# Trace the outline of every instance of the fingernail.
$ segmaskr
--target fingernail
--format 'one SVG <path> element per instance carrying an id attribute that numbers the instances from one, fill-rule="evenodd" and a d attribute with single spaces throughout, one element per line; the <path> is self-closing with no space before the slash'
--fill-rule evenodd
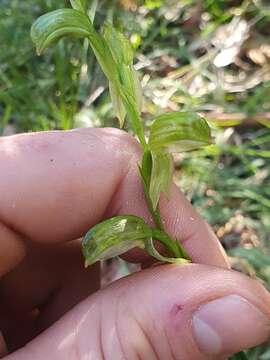
<path id="1" fill-rule="evenodd" d="M 270 335 L 270 322 L 264 314 L 252 304 L 245 299 L 237 295 L 230 295 L 210 302 L 201 306 L 193 315 L 193 328 L 194 336 L 198 346 L 202 352 L 208 355 L 214 355 L 231 354 L 256 345 L 266 341 Z"/>

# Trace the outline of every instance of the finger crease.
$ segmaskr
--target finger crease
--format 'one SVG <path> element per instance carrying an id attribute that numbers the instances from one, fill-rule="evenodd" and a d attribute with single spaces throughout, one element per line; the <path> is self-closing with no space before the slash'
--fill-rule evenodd
<path id="1" fill-rule="evenodd" d="M 116 334 L 117 340 L 119 344 L 120 348 L 120 350 L 123 356 L 123 360 L 128 360 L 127 356 L 126 355 L 124 347 L 122 342 L 122 338 L 120 334 L 119 323 L 121 317 L 120 310 L 120 301 L 118 301 L 116 309 L 115 327 Z"/>
<path id="2" fill-rule="evenodd" d="M 142 333 L 150 347 L 152 351 L 152 352 L 157 360 L 159 359 L 159 357 L 156 351 L 151 339 L 148 335 L 146 331 L 144 329 L 142 325 L 138 320 L 138 319 L 135 318 L 135 320 L 138 326 L 142 332 Z"/>
<path id="3" fill-rule="evenodd" d="M 101 358 L 103 360 L 105 360 L 104 348 L 103 335 L 104 337 L 103 330 L 103 322 L 102 309 L 100 309 L 99 314 L 99 346 Z"/>

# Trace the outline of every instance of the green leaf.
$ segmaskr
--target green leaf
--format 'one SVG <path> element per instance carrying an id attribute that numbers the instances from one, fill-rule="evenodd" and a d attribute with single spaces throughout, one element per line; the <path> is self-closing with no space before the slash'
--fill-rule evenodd
<path id="1" fill-rule="evenodd" d="M 98 261 L 105 260 L 122 254 L 135 247 L 139 247 L 147 250 L 148 253 L 159 261 L 173 263 L 186 263 L 190 260 L 182 258 L 183 252 L 177 242 L 173 240 L 165 233 L 161 231 L 151 229 L 141 217 L 131 216 L 118 216 L 105 221 L 93 227 L 85 236 L 82 242 L 82 248 L 85 259 L 85 266 L 91 265 Z M 166 257 L 160 254 L 156 249 L 153 242 L 153 238 L 157 241 L 161 242 L 170 255 L 177 257 Z"/>
<path id="2" fill-rule="evenodd" d="M 98 261 L 108 259 L 115 256 L 120 255 L 135 247 L 145 248 L 145 240 L 151 238 L 152 234 L 152 230 L 141 218 L 134 216 L 117 216 L 101 223 L 93 227 L 85 236 L 82 243 L 83 252 L 85 259 L 85 265 L 88 266 Z"/>
<path id="3" fill-rule="evenodd" d="M 152 155 L 151 151 L 147 150 L 143 152 L 143 154 L 141 166 L 139 166 L 139 170 L 142 180 L 144 188 L 145 198 L 148 205 L 148 207 L 157 227 L 162 230 L 163 229 L 163 225 L 160 214 L 159 208 L 154 209 L 153 203 L 149 193 L 151 181 L 152 170 L 153 164 Z"/>
<path id="4" fill-rule="evenodd" d="M 85 12 L 86 4 L 86 0 L 70 0 L 71 6 L 76 10 L 78 10 L 82 12 Z"/>
<path id="5" fill-rule="evenodd" d="M 153 163 L 152 162 L 152 155 L 150 151 L 148 150 L 144 152 L 142 159 L 142 163 L 140 167 L 139 166 L 140 173 L 144 183 L 145 187 L 145 192 L 148 193 L 149 191 L 150 183 L 151 179 L 152 167 Z"/>
<path id="6" fill-rule="evenodd" d="M 88 12 L 88 15 L 92 23 L 94 22 L 95 17 L 98 5 L 98 0 L 93 0 L 91 4 L 91 6 Z"/>
<path id="7" fill-rule="evenodd" d="M 128 66 L 123 64 L 124 65 L 119 66 L 119 77 L 122 82 L 115 84 L 111 82 L 110 85 L 110 93 L 115 113 L 118 118 L 120 123 L 120 127 L 123 127 L 125 119 L 127 113 L 127 109 L 134 108 L 137 114 L 141 113 L 142 103 L 142 91 L 140 83 L 137 75 L 135 70 L 132 65 Z M 120 95 L 124 93 L 124 98 Z M 128 99 L 125 103 L 124 99 Z"/>
<path id="8" fill-rule="evenodd" d="M 36 46 L 38 54 L 40 54 L 48 47 L 59 40 L 61 38 L 65 36 L 84 37 L 88 37 L 91 33 L 92 26 L 90 20 L 86 15 L 79 11 L 72 9 L 60 9 L 46 14 L 38 18 L 33 25 L 31 29 L 31 35 L 32 39 Z"/>
<path id="9" fill-rule="evenodd" d="M 135 95 L 135 99 L 139 112 L 141 113 L 143 105 L 143 90 L 141 82 L 139 78 L 139 75 L 137 70 L 136 70 L 133 65 L 131 69 L 133 80 L 133 90 Z"/>
<path id="10" fill-rule="evenodd" d="M 108 46 L 110 49 L 113 57 L 118 67 L 118 71 L 121 82 L 125 95 L 131 99 L 136 107 L 136 109 L 140 114 L 142 106 L 142 90 L 137 71 L 134 69 L 133 62 L 133 58 L 134 56 L 132 47 L 130 41 L 119 31 L 113 27 L 111 23 L 106 23 L 104 29 L 104 37 Z M 123 100 L 119 95 L 118 103 L 123 102 Z"/>
<path id="11" fill-rule="evenodd" d="M 120 128 L 122 128 L 124 124 L 126 115 L 127 114 L 125 106 L 121 98 L 118 94 L 116 89 L 113 83 L 111 82 L 109 82 L 109 86 L 110 94 L 113 106 L 114 111 L 119 120 Z"/>
<path id="12" fill-rule="evenodd" d="M 104 37 L 111 52 L 114 60 L 117 66 L 116 72 L 119 74 L 120 85 L 122 86 L 121 92 L 117 91 L 116 90 L 115 86 L 111 87 L 111 96 L 115 111 L 120 121 L 120 125 L 122 128 L 126 114 L 125 107 L 134 107 L 138 114 L 141 112 L 142 104 L 142 90 L 138 75 L 133 65 L 133 49 L 128 39 L 123 34 L 113 27 L 110 23 L 106 23 L 104 29 Z M 129 101 L 125 103 L 123 97 L 120 95 L 124 93 L 125 98 L 129 98 Z"/>
<path id="13" fill-rule="evenodd" d="M 172 112 L 174 113 L 169 113 L 159 116 L 153 123 L 150 128 L 149 146 L 151 150 L 156 151 L 165 150 L 169 152 L 178 152 L 194 150 L 206 145 L 209 145 L 211 141 L 211 132 L 206 120 L 199 116 L 198 114 L 190 112 Z"/>
<path id="14" fill-rule="evenodd" d="M 153 205 L 153 208 L 156 209 L 159 201 L 161 192 L 162 192 L 169 198 L 171 183 L 172 183 L 173 169 L 173 164 L 171 155 L 167 153 L 156 153 L 152 152 L 152 168 L 150 184 L 149 189 L 149 195 Z"/>
<path id="15" fill-rule="evenodd" d="M 106 23 L 104 27 L 104 37 L 108 45 L 117 64 L 121 65 L 123 64 L 128 65 L 132 65 L 133 63 L 133 50 L 131 45 L 128 39 L 119 31 L 109 23 Z"/>
<path id="16" fill-rule="evenodd" d="M 123 65 L 125 64 L 121 65 L 120 76 L 121 81 L 124 88 L 124 90 L 129 97 L 132 98 L 138 112 L 139 114 L 140 112 L 141 114 L 143 97 L 141 83 L 140 83 L 138 74 L 133 65 Z"/>
<path id="17" fill-rule="evenodd" d="M 182 258 L 166 257 L 160 254 L 155 247 L 152 238 L 150 238 L 146 240 L 146 245 L 145 247 L 149 255 L 150 255 L 156 259 L 161 262 L 177 264 L 182 264 L 189 263 L 190 261 L 190 260 Z"/>
<path id="18" fill-rule="evenodd" d="M 89 38 L 90 44 L 92 48 L 99 63 L 99 64 L 108 80 L 114 84 L 118 84 L 119 82 L 119 77 L 117 65 L 115 62 L 111 52 L 104 38 L 100 35 L 93 29 L 93 31 L 89 36 Z"/>
<path id="19" fill-rule="evenodd" d="M 110 50 L 107 45 L 103 37 L 96 32 L 88 16 L 78 10 L 70 9 L 60 9 L 44 15 L 37 19 L 33 25 L 31 31 L 31 37 L 37 48 L 39 54 L 52 44 L 64 36 L 87 37 L 101 67 L 108 79 L 114 83 L 118 77 L 118 71 Z"/>

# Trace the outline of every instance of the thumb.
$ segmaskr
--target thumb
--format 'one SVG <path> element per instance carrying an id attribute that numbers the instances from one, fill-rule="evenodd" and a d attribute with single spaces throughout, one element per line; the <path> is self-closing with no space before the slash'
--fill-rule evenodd
<path id="1" fill-rule="evenodd" d="M 146 270 L 121 280 L 92 296 L 77 306 L 53 326 L 24 348 L 6 358 L 6 360 L 50 359 L 55 360 L 67 359 L 71 360 L 84 359 L 148 359 L 170 359 L 193 360 L 222 358 L 246 348 L 254 346 L 267 340 L 270 333 L 270 297 L 265 289 L 254 281 L 236 272 L 203 265 L 192 264 L 183 266 L 165 265 Z"/>

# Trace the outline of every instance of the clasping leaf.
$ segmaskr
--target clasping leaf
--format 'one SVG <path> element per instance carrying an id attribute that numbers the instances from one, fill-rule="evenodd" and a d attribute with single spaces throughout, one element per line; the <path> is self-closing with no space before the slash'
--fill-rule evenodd
<path id="1" fill-rule="evenodd" d="M 106 23 L 104 29 L 104 37 L 116 64 L 120 82 L 118 85 L 122 87 L 121 91 L 125 94 L 125 97 L 129 98 L 133 105 L 136 109 L 140 114 L 142 106 L 142 90 L 137 71 L 135 69 L 133 65 L 133 50 L 129 40 L 119 31 L 113 27 L 110 23 Z M 123 100 L 115 84 L 110 83 L 110 92 L 115 113 L 119 120 L 121 128 L 123 126 L 127 112 L 126 109 L 127 104 L 124 104 Z"/>
<path id="2" fill-rule="evenodd" d="M 118 216 L 105 221 L 93 227 L 85 236 L 82 243 L 83 254 L 85 258 L 85 265 L 86 267 L 93 264 L 98 261 L 105 260 L 122 254 L 133 248 L 138 247 L 147 250 L 148 254 L 153 257 L 162 262 L 179 263 L 189 262 L 188 258 L 184 259 L 186 256 L 180 245 L 176 240 L 172 240 L 167 234 L 162 231 L 150 228 L 143 219 L 136 216 L 128 215 L 130 216 Z M 158 252 L 154 245 L 154 241 L 160 242 L 165 248 L 167 252 L 171 257 L 165 257 Z"/>
<path id="3" fill-rule="evenodd" d="M 142 166 L 140 170 L 145 186 L 154 211 L 156 211 L 161 192 L 165 193 L 168 199 L 173 173 L 173 163 L 170 153 L 197 149 L 210 143 L 211 135 L 210 129 L 206 121 L 201 117 L 195 113 L 187 112 L 175 112 L 159 116 L 153 123 L 150 128 L 149 147 L 151 148 L 143 156 Z M 149 160 L 149 154 L 151 154 L 151 163 Z M 148 163 L 146 161 L 148 156 Z"/>
<path id="4" fill-rule="evenodd" d="M 38 18 L 31 28 L 31 35 L 32 39 L 36 46 L 38 54 L 40 54 L 48 47 L 52 44 L 57 41 L 61 38 L 68 35 L 78 37 L 88 37 L 90 34 L 92 25 L 88 17 L 83 13 L 77 10 L 71 9 L 61 9 L 46 14 Z"/>
<path id="5" fill-rule="evenodd" d="M 174 112 L 162 115 L 157 118 L 156 119 L 151 126 L 150 130 L 149 145 L 151 150 L 156 151 L 166 150 L 169 152 L 178 152 L 194 150 L 206 145 L 209 145 L 211 140 L 211 132 L 206 120 L 195 113 L 189 112 Z"/>
<path id="6" fill-rule="evenodd" d="M 124 124 L 126 115 L 127 113 L 125 106 L 119 94 L 118 94 L 116 86 L 111 82 L 109 82 L 109 89 L 112 103 L 115 114 L 115 115 L 118 119 L 120 128 L 122 128 Z"/>
<path id="7" fill-rule="evenodd" d="M 162 191 L 169 199 L 170 192 L 170 188 L 172 183 L 173 169 L 173 163 L 171 155 L 168 153 L 160 153 L 150 152 L 149 150 L 144 153 L 142 161 L 141 167 L 139 167 L 140 173 L 143 180 L 145 191 L 151 203 L 153 210 L 156 210 L 160 197 Z"/>
<path id="8" fill-rule="evenodd" d="M 141 113 L 142 109 L 143 101 L 143 92 L 138 73 L 136 69 L 135 69 L 133 65 L 125 65 L 121 66 L 120 78 L 122 82 L 124 89 L 124 90 L 128 95 L 133 100 L 135 105 L 138 112 Z"/>
<path id="9" fill-rule="evenodd" d="M 152 230 L 147 225 L 142 218 L 134 216 L 117 216 L 101 223 L 92 228 L 86 235 L 83 240 L 82 246 L 85 259 L 85 265 L 88 266 L 98 261 L 108 259 L 118 255 L 120 255 L 135 247 L 145 248 L 145 240 L 151 238 L 152 234 Z"/>
<path id="10" fill-rule="evenodd" d="M 139 166 L 139 170 L 145 187 L 145 193 L 147 194 L 149 191 L 150 183 L 151 179 L 152 169 L 153 164 L 151 151 L 147 150 L 143 154 L 141 166 Z"/>
<path id="11" fill-rule="evenodd" d="M 104 27 L 104 37 L 107 43 L 110 48 L 113 55 L 115 61 L 120 65 L 122 64 L 129 65 L 133 64 L 133 50 L 131 45 L 128 39 L 119 31 L 113 27 L 110 23 L 106 23 Z"/>
<path id="12" fill-rule="evenodd" d="M 163 263 L 182 264 L 189 263 L 190 261 L 191 260 L 180 257 L 166 257 L 160 254 L 157 250 L 154 245 L 153 239 L 151 238 L 147 241 L 146 242 L 146 249 L 149 255 L 153 257 L 159 261 Z"/>
<path id="13" fill-rule="evenodd" d="M 149 195 L 153 205 L 153 208 L 156 209 L 159 201 L 161 192 L 163 192 L 169 199 L 170 192 L 170 188 L 172 183 L 173 169 L 173 163 L 171 155 L 167 153 L 156 153 L 152 152 L 152 169 L 149 190 Z"/>

